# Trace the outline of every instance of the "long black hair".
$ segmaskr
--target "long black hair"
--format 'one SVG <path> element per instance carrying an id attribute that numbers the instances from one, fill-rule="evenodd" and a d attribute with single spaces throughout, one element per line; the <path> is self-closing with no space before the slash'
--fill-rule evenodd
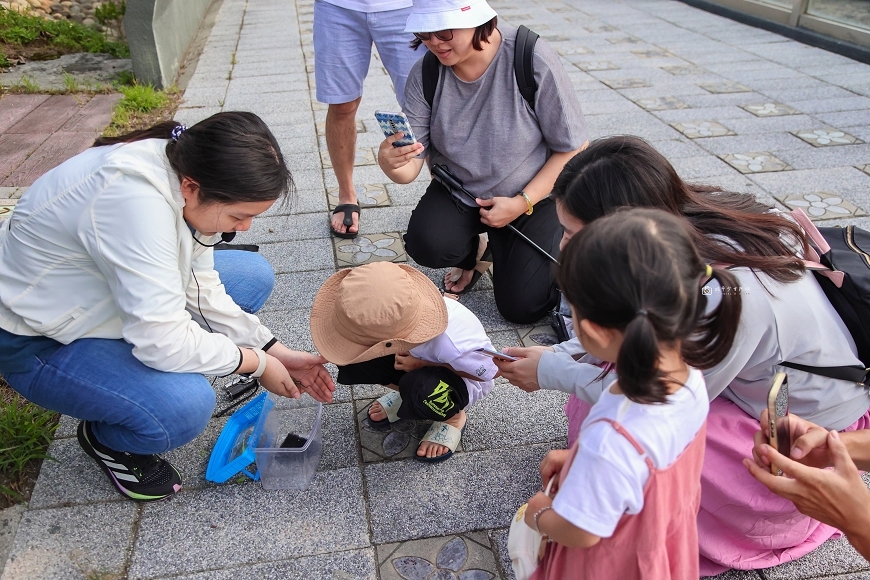
<path id="1" fill-rule="evenodd" d="M 147 129 L 136 131 L 117 137 L 100 137 L 94 142 L 94 147 L 152 139 L 167 139 L 166 152 L 169 162 L 179 178 L 187 177 L 199 185 L 199 201 L 204 204 L 273 201 L 283 198 L 285 202 L 294 189 L 294 184 L 277 141 L 264 122 L 255 114 L 248 112 L 222 112 L 213 115 L 184 130 L 173 140 L 173 130 L 182 125 L 175 121 L 164 122 Z"/>
<path id="2" fill-rule="evenodd" d="M 748 267 L 762 271 L 778 282 L 792 282 L 800 278 L 805 270 L 802 259 L 809 247 L 805 233 L 797 224 L 771 211 L 771 207 L 757 201 L 752 195 L 724 191 L 716 187 L 685 183 L 664 156 L 640 138 L 632 136 L 615 136 L 596 140 L 568 161 L 555 183 L 552 195 L 570 215 L 587 224 L 622 207 L 645 207 L 661 209 L 686 218 L 692 225 L 692 238 L 704 258 L 717 263 Z"/>
<path id="3" fill-rule="evenodd" d="M 662 345 L 679 345 L 682 358 L 690 365 L 703 369 L 712 367 L 722 361 L 731 349 L 740 319 L 741 301 L 736 278 L 726 270 L 717 269 L 712 272 L 720 285 L 713 286 L 722 299 L 714 311 L 706 316 L 707 299 L 700 285 L 708 277 L 707 268 L 692 240 L 691 227 L 685 220 L 661 210 L 649 209 L 628 209 L 594 221 L 572 237 L 562 254 L 558 277 L 560 287 L 576 315 L 575 326 L 584 318 L 600 326 L 619 330 L 624 336 L 616 363 L 619 387 L 628 398 L 639 403 L 658 403 L 666 400 L 669 380 L 658 368 Z"/>

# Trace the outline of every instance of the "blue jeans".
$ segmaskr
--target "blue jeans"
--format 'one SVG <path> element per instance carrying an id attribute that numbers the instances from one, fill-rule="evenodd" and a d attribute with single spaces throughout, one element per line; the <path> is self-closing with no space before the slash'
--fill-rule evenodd
<path id="1" fill-rule="evenodd" d="M 132 355 L 132 345 L 120 339 L 83 338 L 64 345 L 44 336 L 32 337 L 14 335 L 0 329 L 0 372 L 13 389 L 32 402 L 48 409 L 91 422 L 97 440 L 113 450 L 141 454 L 163 453 L 189 442 L 205 429 L 211 417 L 215 403 L 215 394 L 208 380 L 200 374 L 162 372 L 146 366 Z M 226 250 L 215 252 L 215 266 L 228 293 L 238 305 L 248 312 L 254 312 L 262 307 L 274 286 L 274 273 L 268 262 L 259 254 L 241 251 Z"/>

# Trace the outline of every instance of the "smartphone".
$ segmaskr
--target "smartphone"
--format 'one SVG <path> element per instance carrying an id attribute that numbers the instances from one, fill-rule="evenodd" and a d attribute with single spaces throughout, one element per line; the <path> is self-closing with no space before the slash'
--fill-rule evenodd
<path id="1" fill-rule="evenodd" d="M 559 342 L 565 342 L 569 340 L 570 336 L 563 315 L 557 311 L 554 310 L 549 312 L 550 325 L 553 329 Z"/>
<path id="2" fill-rule="evenodd" d="M 413 144 L 417 142 L 407 118 L 402 112 L 392 112 L 376 111 L 375 115 L 385 136 L 389 137 L 401 131 L 405 135 L 393 143 L 393 147 L 400 147 Z"/>
<path id="3" fill-rule="evenodd" d="M 474 351 L 489 357 L 500 360 L 513 362 L 519 360 L 518 358 L 497 351 L 484 348 L 479 348 Z"/>
<path id="4" fill-rule="evenodd" d="M 768 394 L 767 404 L 769 425 L 769 444 L 781 454 L 787 457 L 789 456 L 792 443 L 788 416 L 789 408 L 787 374 L 779 371 L 775 376 Z M 775 475 L 781 475 L 781 471 L 773 464 L 771 464 L 771 473 Z"/>

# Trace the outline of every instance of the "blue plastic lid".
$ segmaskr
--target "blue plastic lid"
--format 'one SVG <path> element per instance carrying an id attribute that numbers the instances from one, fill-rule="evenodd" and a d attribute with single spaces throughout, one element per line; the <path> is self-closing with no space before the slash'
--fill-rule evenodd
<path id="1" fill-rule="evenodd" d="M 247 469 L 256 461 L 254 448 L 259 438 L 264 422 L 259 420 L 261 416 L 267 414 L 274 405 L 267 392 L 263 392 L 238 410 L 228 419 L 215 444 L 208 463 L 205 476 L 206 480 L 217 483 L 224 483 L 238 474 L 242 474 L 257 482 L 260 477 L 258 470 L 252 473 Z"/>

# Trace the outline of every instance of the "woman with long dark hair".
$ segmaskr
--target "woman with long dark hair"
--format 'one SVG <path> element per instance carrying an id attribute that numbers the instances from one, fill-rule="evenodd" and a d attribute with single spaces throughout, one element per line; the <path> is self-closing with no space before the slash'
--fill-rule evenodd
<path id="1" fill-rule="evenodd" d="M 804 269 L 803 258 L 808 249 L 807 237 L 795 222 L 749 195 L 683 182 L 668 161 L 645 141 L 635 137 L 611 137 L 597 140 L 567 163 L 554 188 L 557 210 L 568 237 L 594 221 L 623 207 L 655 207 L 686 218 L 693 227 L 692 238 L 706 262 L 728 265 L 738 285 L 712 280 L 702 289 L 715 303 L 718 294 L 740 292 L 743 306 L 740 326 L 734 345 L 724 360 L 704 372 L 711 403 L 702 486 L 699 532 L 702 575 L 711 575 L 729 568 L 752 569 L 772 566 L 805 555 L 837 531 L 799 513 L 792 503 L 771 493 L 748 473 L 740 462 L 752 454 L 753 438 L 773 377 L 782 361 L 820 367 L 860 365 L 853 339 L 812 274 Z M 602 378 L 602 368 L 582 352 L 575 340 L 549 349 L 507 349 L 510 354 L 527 357 L 516 363 L 499 363 L 503 375 L 526 391 L 541 388 L 564 390 L 572 394 L 567 407 L 572 440 L 577 437 L 579 426 L 603 388 L 616 380 L 612 373 Z M 870 400 L 863 386 L 788 369 L 791 412 L 829 429 L 848 430 L 870 426 Z"/>
<path id="2" fill-rule="evenodd" d="M 119 137 L 97 139 L 95 146 L 46 173 L 28 189 L 0 231 L 0 371 L 12 388 L 36 404 L 79 419 L 78 440 L 122 495 L 138 501 L 159 500 L 181 489 L 181 476 L 173 466 L 157 455 L 189 442 L 206 427 L 214 409 L 215 394 L 205 375 L 249 374 L 278 396 L 299 397 L 300 389 L 323 401 L 331 400 L 334 386 L 320 356 L 289 350 L 251 313 L 262 306 L 274 285 L 274 274 L 265 259 L 251 252 L 225 251 L 215 255 L 212 248 L 234 232 L 248 230 L 253 218 L 289 194 L 293 183 L 276 140 L 261 119 L 252 113 L 218 113 L 188 128 L 172 121 Z"/>

